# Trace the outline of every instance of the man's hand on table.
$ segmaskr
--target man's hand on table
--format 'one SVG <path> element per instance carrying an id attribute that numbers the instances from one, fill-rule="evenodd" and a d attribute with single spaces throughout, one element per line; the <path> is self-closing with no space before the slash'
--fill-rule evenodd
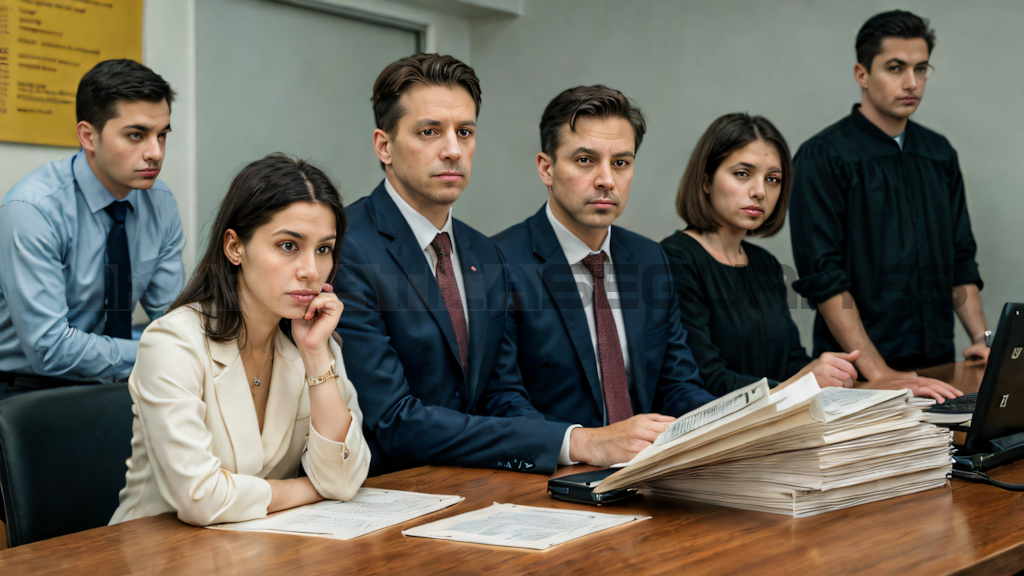
<path id="1" fill-rule="evenodd" d="M 983 366 L 987 364 L 990 352 L 990 349 L 984 342 L 972 344 L 963 351 L 963 355 L 966 361 L 969 366 Z"/>
<path id="2" fill-rule="evenodd" d="M 636 454 L 648 446 L 676 419 L 658 414 L 640 414 L 623 421 L 600 428 L 576 428 L 570 434 L 570 460 L 602 467 L 629 461 Z"/>
<path id="3" fill-rule="evenodd" d="M 867 382 L 859 382 L 854 386 L 858 388 L 895 390 L 902 389 L 910 389 L 915 396 L 931 397 L 941 404 L 947 399 L 963 396 L 963 392 L 948 384 L 936 379 L 920 376 L 915 372 L 902 372 L 889 369 L 882 373 L 874 380 Z"/>

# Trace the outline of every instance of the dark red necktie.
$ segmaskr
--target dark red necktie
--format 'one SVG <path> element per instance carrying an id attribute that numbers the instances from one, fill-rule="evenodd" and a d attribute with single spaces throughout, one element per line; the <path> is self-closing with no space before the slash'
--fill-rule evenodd
<path id="1" fill-rule="evenodd" d="M 603 390 L 609 425 L 633 417 L 622 353 L 617 330 L 607 296 L 604 281 L 604 251 L 599 254 L 591 254 L 583 259 L 583 264 L 588 268 L 594 279 L 594 310 L 602 377 Z"/>
<path id="2" fill-rule="evenodd" d="M 468 327 L 451 259 L 451 243 L 447 232 L 443 232 L 438 234 L 431 243 L 437 254 L 436 278 L 448 311 L 455 333 L 464 375 L 468 375 Z"/>

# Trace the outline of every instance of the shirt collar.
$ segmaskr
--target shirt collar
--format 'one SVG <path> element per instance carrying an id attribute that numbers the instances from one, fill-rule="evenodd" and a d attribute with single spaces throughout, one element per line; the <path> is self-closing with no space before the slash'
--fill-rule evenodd
<path id="1" fill-rule="evenodd" d="M 385 189 L 397 206 L 411 229 L 421 249 L 425 250 L 433 241 L 439 233 L 447 232 L 454 246 L 452 226 L 451 207 L 449 211 L 448 216 L 444 225 L 441 229 L 437 229 L 427 218 L 418 212 L 400 196 L 386 177 L 384 183 Z"/>
<path id="2" fill-rule="evenodd" d="M 545 210 L 548 220 L 553 229 L 568 263 L 571 265 L 581 262 L 584 258 L 594 253 L 587 245 L 563 225 L 555 218 L 550 208 L 550 203 L 545 203 Z M 603 251 L 607 256 L 609 262 L 611 262 L 610 242 L 611 234 L 611 227 L 609 227 L 608 232 L 598 252 Z"/>
<path id="3" fill-rule="evenodd" d="M 90 210 L 94 214 L 104 209 L 118 199 L 109 192 L 96 176 L 88 162 L 84 151 L 80 150 L 73 159 L 72 164 L 74 177 Z M 128 201 L 133 211 L 137 211 L 137 191 L 133 189 L 124 200 Z"/>
<path id="4" fill-rule="evenodd" d="M 860 112 L 861 104 L 854 104 L 851 114 L 855 125 L 860 129 L 862 133 L 885 146 L 884 150 L 893 152 L 892 145 L 897 145 L 896 153 L 905 147 L 907 142 L 905 136 L 903 142 L 903 148 L 890 136 L 869 120 Z M 906 135 L 910 128 L 912 122 L 908 119 L 903 135 Z"/>

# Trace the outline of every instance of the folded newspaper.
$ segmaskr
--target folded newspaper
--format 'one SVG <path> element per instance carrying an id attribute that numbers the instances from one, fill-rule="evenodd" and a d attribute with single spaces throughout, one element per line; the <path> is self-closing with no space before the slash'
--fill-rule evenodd
<path id="1" fill-rule="evenodd" d="M 599 494 L 616 488 L 649 486 L 653 493 L 669 497 L 802 517 L 943 486 L 951 467 L 951 433 L 946 429 L 921 422 L 928 403 L 913 398 L 908 390 L 877 390 L 818 387 L 812 374 L 772 394 L 765 379 L 738 390 L 679 418 L 650 446 L 594 488 Z"/>

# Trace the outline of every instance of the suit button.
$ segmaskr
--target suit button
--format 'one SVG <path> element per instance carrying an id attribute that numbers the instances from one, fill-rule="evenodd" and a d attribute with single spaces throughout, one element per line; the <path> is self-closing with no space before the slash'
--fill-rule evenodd
<path id="1" fill-rule="evenodd" d="M 458 391 L 456 391 L 454 396 L 455 398 L 459 398 L 460 396 L 460 392 Z"/>

